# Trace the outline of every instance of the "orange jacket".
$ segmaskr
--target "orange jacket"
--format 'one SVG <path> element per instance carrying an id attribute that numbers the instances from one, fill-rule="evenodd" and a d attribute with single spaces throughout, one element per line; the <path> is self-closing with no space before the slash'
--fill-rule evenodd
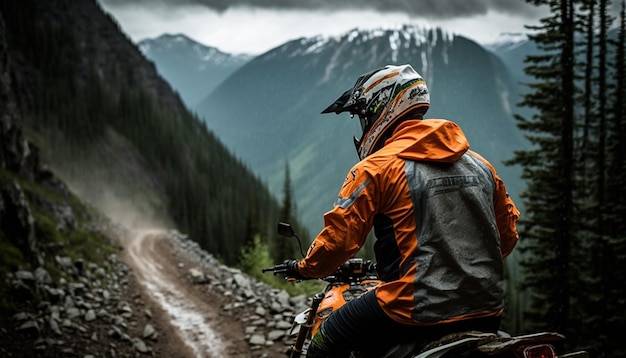
<path id="1" fill-rule="evenodd" d="M 469 150 L 469 145 L 462 131 L 455 123 L 446 120 L 430 119 L 406 121 L 400 124 L 384 147 L 355 165 L 347 175 L 333 208 L 324 215 L 325 227 L 311 244 L 306 257 L 298 265 L 300 274 L 307 277 L 323 277 L 332 273 L 342 263 L 353 256 L 362 246 L 369 232 L 374 227 L 377 239 L 374 246 L 380 275 L 385 282 L 376 291 L 378 302 L 387 314 L 397 321 L 407 324 L 433 324 L 469 318 L 501 314 L 503 307 L 503 260 L 512 250 L 518 239 L 516 227 L 519 213 L 492 165 L 479 155 Z"/>

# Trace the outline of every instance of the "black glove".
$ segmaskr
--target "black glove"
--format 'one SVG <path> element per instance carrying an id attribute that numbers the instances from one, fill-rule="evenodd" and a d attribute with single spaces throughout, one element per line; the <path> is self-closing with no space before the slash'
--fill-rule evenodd
<path id="1" fill-rule="evenodd" d="M 301 276 L 298 270 L 298 261 L 294 259 L 289 259 L 291 260 L 285 260 L 281 266 L 283 267 L 281 267 L 284 271 L 281 272 L 284 276 L 286 280 L 302 280 L 306 278 L 302 276 Z"/>

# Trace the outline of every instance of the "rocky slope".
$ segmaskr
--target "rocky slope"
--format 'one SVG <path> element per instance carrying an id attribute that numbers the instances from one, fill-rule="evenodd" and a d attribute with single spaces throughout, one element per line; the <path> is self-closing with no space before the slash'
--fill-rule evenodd
<path id="1" fill-rule="evenodd" d="M 66 256 L 56 256 L 57 266 L 71 279 L 54 280 L 46 269 L 39 267 L 34 271 L 19 270 L 6 276 L 5 280 L 13 294 L 28 297 L 36 295 L 43 299 L 35 306 L 23 306 L 17 314 L 2 320 L 2 344 L 0 354 L 5 357 L 27 357 L 40 356 L 45 357 L 86 356 L 132 356 L 136 353 L 151 353 L 158 356 L 166 351 L 155 341 L 162 340 L 160 345 L 164 345 L 173 337 L 160 335 L 155 327 L 162 328 L 154 323 L 152 310 L 143 300 L 131 271 L 114 255 L 110 255 L 102 266 L 79 259 L 73 260 Z"/>
<path id="2" fill-rule="evenodd" d="M 27 103 L 15 82 L 4 39 L 4 25 L 0 16 L 0 300 L 0 357 L 129 357 L 146 355 L 160 357 L 197 357 L 183 339 L 158 301 L 132 267 L 132 259 L 125 248 L 132 233 L 113 223 L 82 202 L 40 160 L 38 148 L 26 139 L 23 133 L 23 104 Z M 172 274 L 173 284 L 210 305 L 219 315 L 213 318 L 230 334 L 231 345 L 224 355 L 240 357 L 277 357 L 285 350 L 286 330 L 295 311 L 304 307 L 305 297 L 292 299 L 285 293 L 256 282 L 237 270 L 222 265 L 193 242 L 174 232 L 164 238 L 157 260 Z"/>
<path id="3" fill-rule="evenodd" d="M 147 287 L 145 280 L 132 269 L 133 263 L 125 251 L 121 256 L 111 255 L 100 265 L 66 257 L 55 257 L 57 265 L 67 277 L 54 282 L 47 270 L 40 267 L 33 271 L 20 270 L 6 276 L 5 281 L 13 291 L 26 297 L 36 294 L 43 298 L 36 306 L 23 306 L 17 314 L 2 319 L 0 355 L 4 357 L 65 357 L 69 356 L 92 357 L 168 356 L 185 357 L 281 357 L 291 343 L 287 333 L 295 313 L 305 308 L 307 300 L 304 296 L 290 297 L 285 291 L 274 289 L 249 277 L 238 270 L 222 265 L 211 255 L 179 233 L 173 231 L 160 237 L 158 262 L 172 275 L 169 284 L 186 294 L 188 300 L 199 299 L 218 312 L 209 322 L 224 340 L 215 344 L 226 347 L 219 351 L 196 340 L 211 340 L 205 336 L 197 336 L 195 342 L 180 339 L 187 336 L 172 321 L 173 317 Z M 197 317 L 209 316 L 205 310 L 196 312 Z M 196 347 L 205 347 L 200 352 Z"/>

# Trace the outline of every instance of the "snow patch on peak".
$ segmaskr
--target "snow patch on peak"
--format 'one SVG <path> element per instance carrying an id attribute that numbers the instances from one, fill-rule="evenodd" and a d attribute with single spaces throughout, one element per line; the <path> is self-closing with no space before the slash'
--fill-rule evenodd
<path id="1" fill-rule="evenodd" d="M 313 40 L 308 42 L 310 43 L 305 45 L 309 46 L 304 50 L 304 54 L 308 54 L 317 53 L 321 52 L 326 44 L 330 41 L 330 38 L 322 36 L 318 36 L 311 39 Z"/>
<path id="2" fill-rule="evenodd" d="M 350 42 L 364 42 L 385 36 L 389 36 L 389 40 L 391 47 L 396 49 L 402 47 L 410 47 L 411 43 L 419 46 L 430 42 L 433 47 L 439 40 L 439 35 L 441 32 L 441 41 L 449 43 L 453 41 L 455 34 L 451 32 L 425 25 L 410 25 L 404 24 L 402 25 L 391 25 L 365 30 L 356 28 L 351 30 L 340 37 L 342 40 Z"/>
<path id="3" fill-rule="evenodd" d="M 235 64 L 249 61 L 253 57 L 246 54 L 233 55 L 225 53 L 214 47 L 206 46 L 195 41 L 183 34 L 165 34 L 153 39 L 144 39 L 138 43 L 139 49 L 146 55 L 157 52 L 163 53 L 178 54 L 186 57 L 190 55 L 182 55 L 192 53 L 195 58 L 201 62 L 209 62 L 217 64 L 226 64 L 231 63 Z"/>
<path id="4" fill-rule="evenodd" d="M 513 50 L 518 47 L 529 41 L 528 34 L 524 33 L 514 33 L 508 32 L 506 33 L 501 33 L 497 39 L 491 43 L 483 45 L 488 49 L 493 50 Z"/>
<path id="5" fill-rule="evenodd" d="M 337 44 L 351 44 L 357 46 L 366 43 L 376 41 L 382 45 L 386 42 L 391 50 L 391 61 L 396 62 L 400 57 L 402 51 L 416 47 L 426 47 L 431 49 L 425 51 L 429 54 L 435 46 L 443 46 L 445 52 L 451 46 L 454 41 L 456 34 L 439 28 L 421 24 L 403 24 L 399 25 L 392 25 L 368 29 L 355 28 L 338 35 L 320 35 L 313 37 L 305 37 L 292 41 L 269 52 L 264 57 L 270 58 L 280 53 L 287 54 L 290 58 L 320 53 L 330 46 Z M 447 53 L 443 53 L 446 63 L 447 61 Z"/>

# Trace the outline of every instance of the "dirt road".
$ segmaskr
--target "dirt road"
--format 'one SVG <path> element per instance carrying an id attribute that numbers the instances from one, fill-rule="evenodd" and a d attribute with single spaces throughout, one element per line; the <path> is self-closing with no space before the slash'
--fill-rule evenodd
<path id="1" fill-rule="evenodd" d="M 252 352 L 244 337 L 245 328 L 240 317 L 233 317 L 221 309 L 227 299 L 201 290 L 189 280 L 188 271 L 197 264 L 173 251 L 165 233 L 157 231 L 140 231 L 125 243 L 125 261 L 132 267 L 139 282 L 145 293 L 155 304 L 155 317 L 160 330 L 167 335 L 174 335 L 176 339 L 168 339 L 168 347 L 158 347 L 163 356 L 169 353 L 170 357 L 259 357 L 261 352 Z M 278 355 L 263 353 L 271 358 Z"/>

